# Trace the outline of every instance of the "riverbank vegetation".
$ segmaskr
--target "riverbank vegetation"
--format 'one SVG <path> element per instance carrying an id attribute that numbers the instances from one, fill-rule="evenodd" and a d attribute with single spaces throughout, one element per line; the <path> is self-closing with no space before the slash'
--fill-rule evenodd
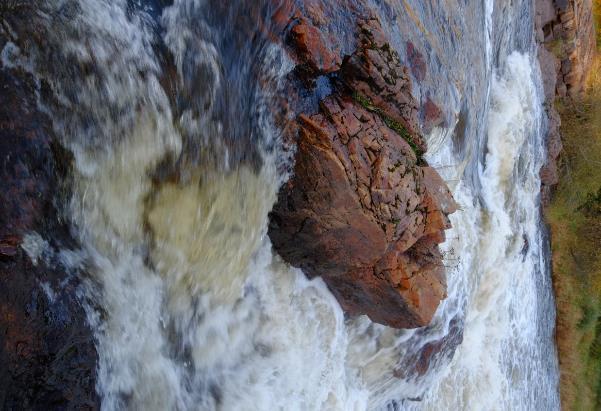
<path id="1" fill-rule="evenodd" d="M 551 231 L 553 260 L 553 278 L 557 308 L 557 327 L 556 334 L 561 373 L 560 390 L 563 410 L 601 410 L 601 58 L 597 56 L 590 74 L 586 90 L 581 99 L 557 102 L 562 121 L 561 131 L 564 148 L 560 162 L 560 181 L 551 204 L 546 211 L 546 218 Z M 597 18 L 601 12 L 601 0 L 597 0 Z M 601 42 L 600 24 L 597 24 L 597 36 Z"/>

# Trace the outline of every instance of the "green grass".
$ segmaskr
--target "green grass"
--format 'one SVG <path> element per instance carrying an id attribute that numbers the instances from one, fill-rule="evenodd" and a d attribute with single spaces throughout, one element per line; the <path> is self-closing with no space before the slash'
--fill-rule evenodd
<path id="1" fill-rule="evenodd" d="M 580 101 L 567 100 L 558 102 L 557 106 L 562 118 L 562 139 L 564 146 L 560 163 L 560 181 L 551 204 L 545 212 L 551 231 L 553 258 L 553 279 L 558 313 L 556 335 L 560 363 L 561 377 L 560 385 L 562 410 L 601 410 L 601 215 L 598 211 L 597 195 L 601 193 L 601 125 L 601 61 L 597 56 L 585 94 Z"/>

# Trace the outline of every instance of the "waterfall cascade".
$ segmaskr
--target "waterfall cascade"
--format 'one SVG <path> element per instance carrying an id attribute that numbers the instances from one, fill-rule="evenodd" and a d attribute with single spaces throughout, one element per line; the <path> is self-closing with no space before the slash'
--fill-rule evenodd
<path id="1" fill-rule="evenodd" d="M 540 78 L 531 38 L 511 39 L 496 31 L 513 29 L 519 38 L 520 20 L 532 16 L 516 9 L 532 7 L 525 2 L 495 10 L 493 1 L 469 6 L 482 12 L 465 38 L 479 38 L 484 46 L 482 61 L 473 67 L 482 68 L 484 84 L 468 85 L 460 92 L 449 78 L 443 87 L 458 118 L 463 110 L 474 113 L 464 144 L 458 147 L 456 124 L 432 131 L 428 159 L 448 181 L 462 209 L 452 216 L 453 227 L 443 248 L 449 263 L 448 294 L 429 328 L 399 331 L 372 323 L 365 317 L 347 318 L 321 279 L 308 280 L 300 270 L 289 267 L 276 256 L 266 235 L 268 213 L 286 176 L 282 164 L 289 161 L 267 108 L 272 100 L 264 87 L 276 94 L 291 65 L 280 46 L 262 44 L 258 53 L 232 55 L 232 44 L 216 30 L 207 0 L 178 0 L 162 10 L 151 2 L 116 0 L 66 0 L 55 3 L 47 13 L 49 49 L 21 53 L 12 42 L 2 52 L 3 64 L 19 65 L 50 85 L 55 94 L 53 99 L 40 98 L 40 106 L 52 117 L 54 129 L 74 156 L 72 200 L 64 205 L 82 249 L 63 254 L 63 263 L 82 272 L 88 319 L 94 329 L 99 360 L 97 389 L 104 409 L 184 410 L 365 409 L 559 409 L 558 370 L 553 339 L 554 313 L 543 226 L 540 220 L 538 171 L 542 165 L 544 150 Z M 463 342 L 453 356 L 440 357 L 425 375 L 397 371 L 422 348 L 459 328 L 463 328 Z M 169 74 L 181 93 L 174 100 L 165 87 L 163 46 L 173 57 L 174 72 Z M 226 103 L 245 105 L 246 115 L 224 114 Z M 40 255 L 45 244 L 32 236 L 30 253 Z M 435 7 L 409 1 L 425 17 Z M 254 155 L 239 153 L 250 144 Z M 443 58 L 434 72 L 446 70 Z M 458 50 L 478 45 L 454 44 Z M 262 78 L 263 90 L 256 86 L 256 77 Z M 478 97 L 485 104 L 470 107 Z M 232 124 L 249 120 L 252 126 Z"/>

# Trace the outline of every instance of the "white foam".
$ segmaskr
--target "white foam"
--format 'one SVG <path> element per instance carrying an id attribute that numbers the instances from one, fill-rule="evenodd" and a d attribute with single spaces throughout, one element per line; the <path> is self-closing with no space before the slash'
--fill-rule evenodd
<path id="1" fill-rule="evenodd" d="M 34 265 L 37 265 L 40 259 L 44 258 L 44 255 L 50 252 L 50 248 L 49 244 L 46 240 L 42 238 L 40 234 L 34 231 L 32 231 L 24 235 L 21 243 L 21 247 L 27 254 L 30 259 Z"/>

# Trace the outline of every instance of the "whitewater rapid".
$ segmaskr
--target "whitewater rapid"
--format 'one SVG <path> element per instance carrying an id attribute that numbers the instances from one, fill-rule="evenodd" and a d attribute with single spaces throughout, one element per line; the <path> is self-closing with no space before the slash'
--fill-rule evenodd
<path id="1" fill-rule="evenodd" d="M 104 410 L 299 410 L 434 409 L 503 410 L 559 409 L 557 358 L 552 338 L 554 312 L 540 214 L 538 172 L 544 159 L 543 120 L 539 70 L 532 51 L 512 52 L 493 65 L 491 47 L 493 2 L 487 1 L 485 58 L 492 71 L 486 89 L 486 115 L 473 150 L 457 151 L 453 146 L 454 126 L 435 130 L 429 140 L 437 142 L 426 157 L 447 180 L 461 209 L 452 216 L 453 227 L 443 248 L 448 268 L 448 297 L 439 308 L 431 326 L 418 330 L 394 330 L 371 322 L 365 317 L 347 319 L 321 279 L 308 280 L 300 270 L 287 266 L 274 253 L 266 233 L 267 215 L 285 178 L 283 147 L 269 114 L 270 95 L 254 94 L 260 134 L 255 137 L 262 164 L 234 164 L 224 134 L 228 126 L 216 120 L 217 102 L 226 83 L 219 43 L 206 34 L 211 29 L 202 18 L 208 12 L 202 0 L 177 0 L 161 13 L 159 33 L 144 7 L 133 8 L 125 1 L 77 0 L 77 11 L 66 15 L 48 40 L 66 64 L 46 67 L 47 54 L 15 55 L 15 62 L 51 84 L 58 94 L 55 101 L 39 101 L 42 108 L 52 116 L 55 130 L 74 156 L 72 201 L 65 206 L 82 249 L 64 254 L 63 263 L 81 271 L 88 318 L 94 330 L 99 359 L 97 388 Z M 175 109 L 161 82 L 161 59 L 155 46 L 158 35 L 174 57 L 177 80 L 183 89 L 200 86 L 203 111 L 185 103 Z M 410 369 L 411 360 L 423 347 L 456 331 L 463 327 L 463 341 L 454 355 L 437 357 L 429 371 L 420 376 Z M 281 49 L 272 45 L 261 57 L 262 74 L 275 94 L 292 66 Z M 161 170 L 175 158 L 184 158 L 177 180 L 161 180 Z M 474 177 L 466 178 L 468 164 L 475 164 Z M 186 155 L 192 145 L 201 155 Z M 69 67 L 94 67 L 79 72 Z"/>
<path id="2" fill-rule="evenodd" d="M 544 158 L 542 134 L 541 93 L 534 81 L 538 80 L 535 61 L 527 55 L 513 53 L 508 58 L 503 71 L 496 73 L 492 85 L 488 118 L 487 153 L 479 172 L 483 188 L 477 197 L 465 188 L 456 193 L 461 204 L 468 205 L 463 216 L 453 217 L 455 235 L 464 242 L 461 255 L 473 258 L 464 279 L 467 297 L 464 339 L 443 377 L 437 380 L 427 396 L 425 409 L 475 409 L 506 410 L 559 409 L 557 360 L 552 338 L 553 310 L 552 300 L 546 302 L 539 297 L 550 298 L 550 281 L 546 259 L 544 234 L 541 230 L 539 197 L 540 185 L 538 173 Z M 540 324 L 547 324 L 551 329 L 541 333 Z"/>

